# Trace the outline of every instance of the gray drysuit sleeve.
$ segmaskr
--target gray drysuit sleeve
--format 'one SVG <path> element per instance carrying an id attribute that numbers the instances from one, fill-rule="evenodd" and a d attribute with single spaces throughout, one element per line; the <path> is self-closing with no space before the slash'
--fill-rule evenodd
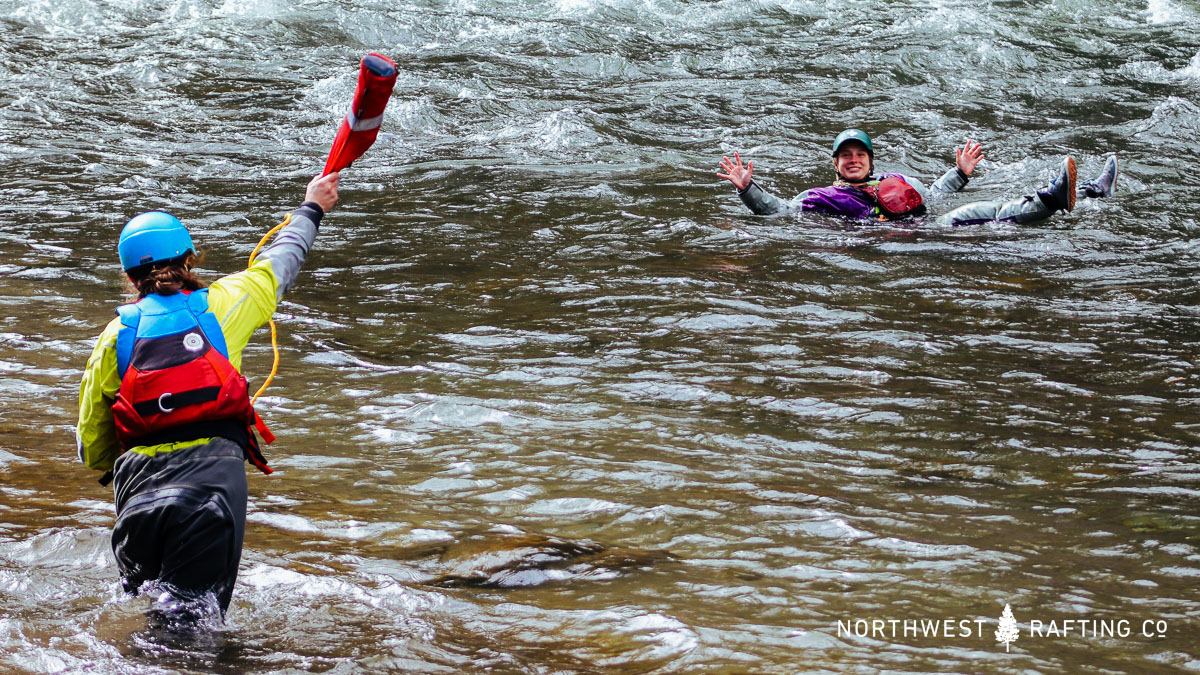
<path id="1" fill-rule="evenodd" d="M 293 212 L 290 222 L 276 236 L 273 242 L 259 257 L 269 259 L 278 282 L 278 299 L 282 299 L 283 295 L 292 287 L 315 239 L 324 213 L 320 206 L 313 202 L 306 202 Z"/>
<path id="2" fill-rule="evenodd" d="M 788 202 L 771 194 L 752 181 L 750 185 L 744 190 L 738 190 L 737 194 L 745 205 L 754 213 L 758 215 L 769 215 L 801 211 L 804 193 Z"/>
<path id="3" fill-rule="evenodd" d="M 968 176 L 956 167 L 952 167 L 933 183 L 933 190 L 938 193 L 947 194 L 960 191 L 965 187 L 969 180 Z"/>
<path id="4" fill-rule="evenodd" d="M 929 202 L 931 198 L 936 201 L 939 197 L 962 190 L 970 179 L 955 166 L 947 171 L 932 184 L 932 192 L 920 181 L 906 174 L 902 175 L 905 182 L 917 190 L 924 202 Z"/>

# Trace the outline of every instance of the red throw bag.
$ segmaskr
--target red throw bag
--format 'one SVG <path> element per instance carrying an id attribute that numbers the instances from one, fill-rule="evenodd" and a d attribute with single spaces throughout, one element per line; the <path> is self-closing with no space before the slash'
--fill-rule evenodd
<path id="1" fill-rule="evenodd" d="M 362 58 L 356 91 L 349 112 L 341 123 L 322 174 L 326 175 L 346 168 L 366 151 L 375 141 L 381 125 L 385 108 L 392 93 L 397 75 L 395 63 L 388 58 L 379 54 L 371 53 Z"/>

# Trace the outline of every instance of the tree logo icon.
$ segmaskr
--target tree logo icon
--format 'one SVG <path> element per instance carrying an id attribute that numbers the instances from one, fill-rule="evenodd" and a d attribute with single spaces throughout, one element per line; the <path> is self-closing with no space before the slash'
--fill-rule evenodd
<path id="1" fill-rule="evenodd" d="M 1019 635 L 1019 630 L 1010 605 L 1006 603 L 1005 607 L 1001 616 L 998 629 L 995 632 L 997 642 L 1005 644 L 1007 653 L 1012 642 L 1016 641 Z"/>

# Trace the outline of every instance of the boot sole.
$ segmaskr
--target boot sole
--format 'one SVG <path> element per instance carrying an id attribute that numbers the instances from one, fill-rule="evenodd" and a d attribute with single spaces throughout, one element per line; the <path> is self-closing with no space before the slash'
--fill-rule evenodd
<path id="1" fill-rule="evenodd" d="M 1073 157 L 1068 156 L 1066 160 L 1066 167 L 1068 178 L 1068 184 L 1066 192 L 1067 201 L 1066 212 L 1072 212 L 1075 206 L 1077 194 L 1076 196 L 1077 168 Z"/>

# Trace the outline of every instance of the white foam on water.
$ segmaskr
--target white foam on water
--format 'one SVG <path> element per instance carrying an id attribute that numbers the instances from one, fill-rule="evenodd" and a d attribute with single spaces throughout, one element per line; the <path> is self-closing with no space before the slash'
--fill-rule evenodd
<path id="1" fill-rule="evenodd" d="M 1183 7 L 1169 0 L 1148 0 L 1146 12 L 1148 22 L 1153 25 L 1163 25 L 1183 22 L 1187 19 L 1190 13 Z"/>

